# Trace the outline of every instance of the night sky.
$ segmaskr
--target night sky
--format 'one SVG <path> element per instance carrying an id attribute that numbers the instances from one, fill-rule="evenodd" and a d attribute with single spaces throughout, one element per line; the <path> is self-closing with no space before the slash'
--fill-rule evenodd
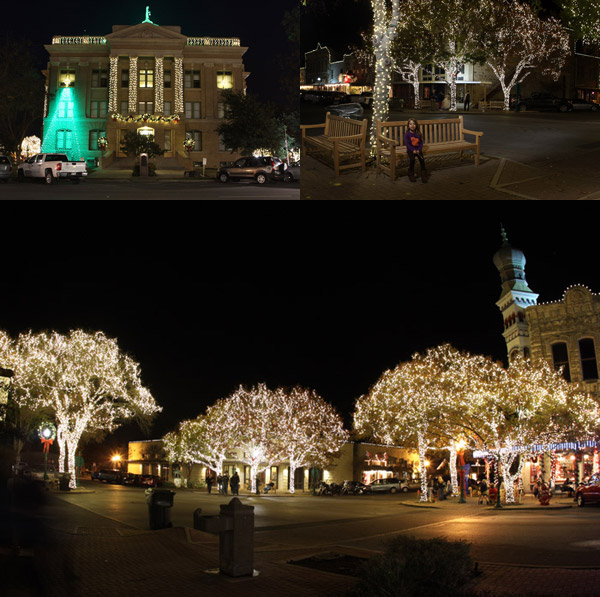
<path id="1" fill-rule="evenodd" d="M 236 0 L 222 0 L 218 2 L 199 2 L 191 0 L 182 0 L 176 3 L 165 0 L 146 0 L 126 3 L 112 0 L 95 5 L 66 1 L 45 10 L 39 4 L 24 12 L 24 5 L 17 2 L 3 3 L 0 32 L 9 31 L 16 36 L 30 39 L 34 48 L 38 49 L 36 56 L 40 69 L 46 67 L 48 55 L 42 45 L 51 43 L 53 35 L 105 35 L 111 33 L 113 25 L 135 25 L 145 20 L 145 7 L 149 5 L 151 13 L 150 20 L 159 25 L 180 25 L 182 34 L 193 37 L 207 36 L 216 37 L 239 37 L 242 45 L 249 48 L 243 58 L 246 70 L 252 73 L 247 80 L 248 91 L 260 96 L 263 101 L 279 102 L 278 83 L 285 62 L 281 60 L 281 55 L 288 55 L 295 47 L 288 41 L 289 33 L 282 25 L 285 13 L 296 5 L 296 0 L 283 0 L 266 5 Z"/>
<path id="2" fill-rule="evenodd" d="M 34 209 L 5 209 L 4 246 L 0 299 L 0 327 L 15 336 L 25 330 L 55 329 L 66 334 L 71 327 L 104 331 L 141 364 L 143 380 L 163 408 L 148 436 L 131 424 L 121 432 L 128 440 L 158 437 L 241 385 L 265 382 L 270 386 L 303 384 L 336 405 L 350 426 L 354 400 L 370 388 L 384 370 L 420 351 L 443 342 L 500 359 L 506 358 L 501 316 L 495 304 L 500 294 L 500 280 L 491 258 L 500 245 L 500 221 L 506 226 L 510 241 L 525 252 L 527 281 L 543 302 L 560 299 L 567 286 L 580 282 L 599 292 L 595 219 L 553 203 L 539 214 L 540 205 L 458 203 L 398 204 L 379 215 L 357 214 L 358 206 L 343 206 L 344 215 L 274 213 L 269 216 L 237 206 L 212 210 L 171 204 L 134 204 L 129 212 L 105 207 L 36 205 Z"/>

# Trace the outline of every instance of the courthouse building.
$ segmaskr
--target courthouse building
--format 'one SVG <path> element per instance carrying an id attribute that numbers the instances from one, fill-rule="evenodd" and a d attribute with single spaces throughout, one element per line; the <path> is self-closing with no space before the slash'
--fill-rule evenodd
<path id="1" fill-rule="evenodd" d="M 55 36 L 51 44 L 44 46 L 49 54 L 46 78 L 42 152 L 63 152 L 73 159 L 83 158 L 91 162 L 102 160 L 104 168 L 111 164 L 127 167 L 133 163 L 120 149 L 122 138 L 129 131 L 151 136 L 165 152 L 163 157 L 154 160 L 159 168 L 188 168 L 206 158 L 207 167 L 216 167 L 222 161 L 238 158 L 224 147 L 216 130 L 224 115 L 221 89 L 244 91 L 247 76 L 242 59 L 247 47 L 242 47 L 238 38 L 186 37 L 179 26 L 160 26 L 151 22 L 147 11 L 146 21 L 133 25 L 114 25 L 110 34 L 103 36 Z M 102 149 L 102 137 L 108 141 Z"/>

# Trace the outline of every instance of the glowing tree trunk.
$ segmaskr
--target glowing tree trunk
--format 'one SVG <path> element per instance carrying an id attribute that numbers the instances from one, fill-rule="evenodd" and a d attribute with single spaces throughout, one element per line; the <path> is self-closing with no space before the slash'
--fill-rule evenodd
<path id="1" fill-rule="evenodd" d="M 419 432 L 418 437 L 419 467 L 421 480 L 421 487 L 420 502 L 427 502 L 428 500 L 427 469 L 426 464 L 426 454 L 428 447 L 423 434 Z"/>
<path id="2" fill-rule="evenodd" d="M 457 464 L 457 452 L 456 447 L 454 443 L 452 443 L 449 448 L 450 454 L 449 461 L 449 465 L 451 477 L 452 495 L 456 497 L 460 493 L 459 489 L 457 471 L 456 462 Z"/>
<path id="3" fill-rule="evenodd" d="M 405 60 L 403 63 L 394 67 L 394 71 L 401 75 L 402 80 L 413 86 L 414 106 L 415 109 L 420 109 L 420 91 L 419 72 L 422 65 L 411 60 Z"/>
<path id="4" fill-rule="evenodd" d="M 371 139 L 371 149 L 374 150 L 376 143 L 376 120 L 386 121 L 390 110 L 388 101 L 391 82 L 392 59 L 391 54 L 391 44 L 397 34 L 396 30 L 399 22 L 399 0 L 392 0 L 392 11 L 391 18 L 389 17 L 385 0 L 371 0 L 374 17 L 374 27 L 373 46 L 375 58 L 375 86 L 373 96 L 373 112 L 370 139 Z"/>
<path id="5" fill-rule="evenodd" d="M 57 427 L 57 441 L 59 448 L 59 454 L 58 469 L 61 474 L 65 472 L 66 452 L 66 438 L 65 429 L 63 425 L 59 424 Z"/>

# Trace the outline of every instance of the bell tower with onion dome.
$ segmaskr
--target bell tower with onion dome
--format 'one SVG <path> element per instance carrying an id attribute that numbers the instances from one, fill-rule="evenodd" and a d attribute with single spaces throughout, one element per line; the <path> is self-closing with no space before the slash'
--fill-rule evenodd
<path id="1" fill-rule="evenodd" d="M 530 306 L 537 304 L 538 295 L 529 288 L 525 276 L 525 266 L 526 260 L 522 251 L 511 246 L 508 241 L 506 231 L 501 227 L 502 246 L 495 254 L 493 258 L 494 263 L 500 274 L 502 287 L 500 298 L 496 303 L 502 314 L 504 325 L 503 335 L 506 342 L 509 361 L 519 354 L 529 358 L 531 354 L 531 347 L 529 333 L 529 328 L 525 311 Z"/>

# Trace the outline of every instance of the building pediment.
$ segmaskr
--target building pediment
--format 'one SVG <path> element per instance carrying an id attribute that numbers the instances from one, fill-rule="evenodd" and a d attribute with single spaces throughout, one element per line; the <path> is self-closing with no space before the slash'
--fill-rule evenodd
<path id="1" fill-rule="evenodd" d="M 146 40 L 161 41 L 174 41 L 185 42 L 187 37 L 172 29 L 179 29 L 179 27 L 175 28 L 160 26 L 149 23 L 140 23 L 132 26 L 114 26 L 112 33 L 105 36 L 112 46 L 115 42 L 148 41 Z"/>

